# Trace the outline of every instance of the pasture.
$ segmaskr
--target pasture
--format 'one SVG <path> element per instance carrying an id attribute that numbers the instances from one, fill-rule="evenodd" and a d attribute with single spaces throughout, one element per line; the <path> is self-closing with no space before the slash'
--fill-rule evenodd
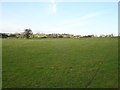
<path id="1" fill-rule="evenodd" d="M 2 87 L 5 88 L 117 88 L 118 86 L 118 39 L 116 38 L 82 38 L 78 39 L 27 39 L 3 39 L 2 42 Z"/>

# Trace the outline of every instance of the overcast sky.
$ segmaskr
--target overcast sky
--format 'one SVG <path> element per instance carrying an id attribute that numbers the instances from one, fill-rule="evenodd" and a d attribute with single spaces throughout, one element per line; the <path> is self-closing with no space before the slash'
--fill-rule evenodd
<path id="1" fill-rule="evenodd" d="M 112 34 L 117 35 L 118 31 L 118 3 L 116 2 L 55 2 L 55 0 L 51 0 L 50 2 L 3 2 L 1 3 L 2 23 L 2 27 L 0 30 L 0 32 L 7 32 L 7 33 L 11 32 L 13 33 L 18 32 L 22 32 L 25 30 L 23 29 L 29 28 L 35 33 L 39 32 L 40 33 L 60 33 L 79 34 L 83 35 L 88 34 L 98 34 L 96 35 L 105 34 L 109 34 L 114 33 Z"/>

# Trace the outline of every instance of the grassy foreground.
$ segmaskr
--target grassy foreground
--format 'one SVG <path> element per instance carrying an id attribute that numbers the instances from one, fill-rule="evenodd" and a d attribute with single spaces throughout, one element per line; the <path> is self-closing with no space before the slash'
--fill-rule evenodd
<path id="1" fill-rule="evenodd" d="M 118 87 L 118 39 L 116 38 L 83 38 L 79 39 L 34 39 L 36 40 L 30 39 L 29 40 L 23 39 L 3 39 L 2 42 L 2 66 L 3 70 L 2 72 L 3 78 L 2 82 L 3 88 L 22 88 L 26 87 L 33 88 L 56 88 L 54 87 L 61 88 L 65 88 L 69 87 L 76 88 L 86 88 L 84 87 L 93 88 L 113 88 Z"/>

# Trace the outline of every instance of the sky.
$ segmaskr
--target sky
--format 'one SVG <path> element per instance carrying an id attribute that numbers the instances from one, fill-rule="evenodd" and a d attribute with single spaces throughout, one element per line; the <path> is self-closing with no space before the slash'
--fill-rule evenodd
<path id="1" fill-rule="evenodd" d="M 2 23 L 1 21 L 0 25 L 3 26 L 0 28 L 0 32 L 11 33 L 23 32 L 25 28 L 26 29 L 29 28 L 35 33 L 65 33 L 79 35 L 84 35 L 93 34 L 97 35 L 106 34 L 112 34 L 117 35 L 118 33 L 118 3 L 116 2 L 57 2 L 54 0 L 49 1 L 51 2 L 2 2 L 0 6 L 1 10 L 1 15 L 0 15 Z"/>

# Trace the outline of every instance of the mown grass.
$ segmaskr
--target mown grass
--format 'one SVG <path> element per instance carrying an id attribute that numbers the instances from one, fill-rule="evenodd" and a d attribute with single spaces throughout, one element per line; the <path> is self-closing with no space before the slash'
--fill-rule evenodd
<path id="1" fill-rule="evenodd" d="M 2 70 L 3 78 L 3 88 L 27 88 L 56 88 L 54 87 L 61 88 L 85 88 L 90 79 L 91 79 L 99 66 L 100 65 L 101 65 L 100 69 L 94 79 L 88 87 L 91 88 L 113 88 L 118 87 L 118 42 L 117 38 L 83 38 L 79 39 L 33 39 L 28 39 L 30 40 L 22 39 L 3 39 L 3 49 L 2 53 L 3 55 L 2 60 L 3 72 Z"/>

